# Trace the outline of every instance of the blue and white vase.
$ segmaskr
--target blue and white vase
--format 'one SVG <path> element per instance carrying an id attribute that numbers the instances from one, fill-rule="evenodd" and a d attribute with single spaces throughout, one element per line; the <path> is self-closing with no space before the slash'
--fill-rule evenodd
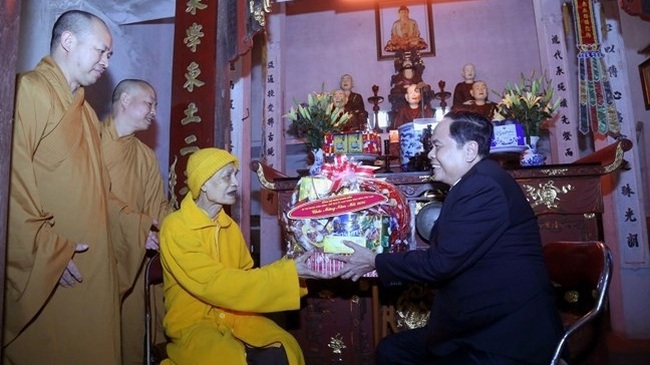
<path id="1" fill-rule="evenodd" d="M 324 151 L 320 148 L 311 150 L 314 160 L 313 164 L 309 166 L 309 174 L 312 176 L 318 175 L 324 162 Z"/>
<path id="2" fill-rule="evenodd" d="M 521 153 L 520 158 L 520 166 L 537 166 L 544 165 L 546 160 L 546 156 L 542 154 L 537 151 L 537 143 L 539 139 L 539 136 L 530 136 L 530 143 L 525 150 Z"/>

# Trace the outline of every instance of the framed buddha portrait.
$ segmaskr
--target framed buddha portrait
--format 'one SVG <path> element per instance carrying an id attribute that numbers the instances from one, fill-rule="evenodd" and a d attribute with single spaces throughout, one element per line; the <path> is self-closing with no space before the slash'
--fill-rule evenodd
<path id="1" fill-rule="evenodd" d="M 435 56 L 435 49 L 431 0 L 422 0 L 420 1 L 385 1 L 377 2 L 375 6 L 377 53 L 378 60 L 395 58 L 397 52 L 418 51 L 421 56 Z"/>

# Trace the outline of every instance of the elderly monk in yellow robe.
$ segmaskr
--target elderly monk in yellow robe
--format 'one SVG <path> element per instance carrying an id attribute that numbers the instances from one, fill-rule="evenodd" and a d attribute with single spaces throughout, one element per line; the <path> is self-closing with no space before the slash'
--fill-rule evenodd
<path id="1" fill-rule="evenodd" d="M 204 148 L 190 155 L 186 169 L 189 192 L 183 200 L 179 210 L 171 214 L 163 221 L 160 234 L 166 312 L 165 329 L 172 342 L 167 345 L 168 358 L 162 364 L 222 364 L 235 365 L 256 364 L 305 364 L 304 359 L 298 343 L 291 335 L 261 313 L 300 309 L 300 297 L 307 293 L 303 278 L 329 278 L 308 268 L 306 262 L 310 254 L 306 254 L 295 259 L 282 259 L 260 268 L 253 268 L 253 260 L 239 227 L 222 208 L 236 202 L 238 187 L 238 159 L 225 150 L 214 148 Z"/>
<path id="2" fill-rule="evenodd" d="M 95 83 L 107 68 L 112 51 L 112 39 L 107 26 L 100 18 L 84 11 L 69 11 L 60 16 L 53 26 L 50 55 L 43 58 L 35 69 L 20 76 L 17 85 L 9 205 L 3 350 L 3 364 L 120 364 L 119 307 L 120 287 L 126 289 L 126 279 L 138 268 L 121 266 L 125 258 L 144 253 L 144 243 L 153 220 L 139 214 L 134 214 L 109 192 L 110 182 L 102 160 L 98 120 L 93 108 L 84 101 L 84 87 Z M 136 241 L 141 242 L 140 247 L 132 247 Z M 110 236 L 113 228 L 117 234 Z"/>
<path id="3" fill-rule="evenodd" d="M 135 136 L 136 132 L 147 130 L 156 119 L 157 96 L 153 87 L 147 81 L 135 79 L 125 79 L 118 83 L 112 95 L 112 114 L 101 124 L 102 148 L 104 160 L 112 182 L 112 192 L 132 209 L 147 215 L 159 222 L 173 210 L 166 197 L 155 152 Z M 142 320 L 145 297 L 144 292 L 144 269 L 145 261 L 143 256 L 133 256 L 132 260 L 138 260 L 140 268 L 135 284 L 130 288 L 122 302 L 121 320 L 122 350 L 122 364 L 141 364 L 144 357 L 144 328 Z M 156 329 L 154 341 L 165 342 L 162 320 L 164 315 L 164 306 L 162 296 L 162 286 L 156 286 L 153 292 L 156 298 L 152 306 L 156 309 L 153 323 Z"/>

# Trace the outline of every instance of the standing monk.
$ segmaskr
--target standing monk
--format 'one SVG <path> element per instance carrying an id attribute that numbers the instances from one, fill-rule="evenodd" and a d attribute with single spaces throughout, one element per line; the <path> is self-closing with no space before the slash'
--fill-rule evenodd
<path id="1" fill-rule="evenodd" d="M 132 213 L 109 192 L 110 182 L 101 155 L 98 117 L 84 98 L 84 87 L 95 83 L 107 68 L 112 51 L 112 39 L 107 25 L 99 18 L 86 12 L 73 10 L 63 13 L 54 24 L 51 41 L 50 55 L 43 58 L 35 69 L 20 76 L 17 87 L 13 138 L 7 257 L 7 273 L 3 360 L 5 364 L 120 364 L 119 306 L 120 290 L 133 280 L 136 268 L 127 266 L 126 258 L 144 254 L 145 245 L 133 246 L 132 241 L 144 242 L 153 221 L 146 216 Z"/>
<path id="2" fill-rule="evenodd" d="M 156 119 L 157 96 L 153 87 L 147 81 L 134 79 L 124 79 L 115 87 L 112 97 L 112 114 L 101 124 L 102 148 L 104 160 L 112 182 L 112 191 L 119 198 L 128 204 L 130 208 L 147 215 L 159 222 L 172 210 L 165 195 L 158 162 L 154 152 L 136 137 L 134 133 L 146 130 Z M 144 357 L 144 328 L 142 320 L 145 297 L 143 268 L 145 263 L 143 257 L 139 255 L 132 258 L 140 268 L 135 284 L 130 288 L 122 302 L 121 323 L 122 347 L 122 364 L 141 364 Z M 156 312 L 154 324 L 157 330 L 156 340 L 164 341 L 164 330 L 162 326 L 162 319 L 164 315 L 164 305 L 162 301 L 162 286 L 157 286 L 155 306 Z"/>

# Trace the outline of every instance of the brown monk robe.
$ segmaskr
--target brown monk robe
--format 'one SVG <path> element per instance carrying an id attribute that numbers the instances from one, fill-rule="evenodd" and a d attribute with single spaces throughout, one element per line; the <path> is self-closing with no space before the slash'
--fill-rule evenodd
<path id="1" fill-rule="evenodd" d="M 144 253 L 144 243 L 137 247 L 124 246 L 125 242 L 145 242 L 152 221 L 138 214 L 133 214 L 109 192 L 110 182 L 101 156 L 98 118 L 91 106 L 84 101 L 84 85 L 95 83 L 108 63 L 107 58 L 112 44 L 108 28 L 100 19 L 84 12 L 77 11 L 73 16 L 78 28 L 68 28 L 60 33 L 61 41 L 51 56 L 44 57 L 34 70 L 20 76 L 17 85 L 11 171 L 11 189 L 9 199 L 3 358 L 5 364 L 120 364 L 119 309 L 120 288 L 126 289 L 128 276 L 137 269 L 126 265 L 126 257 Z M 120 235 L 111 236 L 112 228 L 119 228 Z M 75 72 L 64 74 L 63 69 Z M 71 16 L 66 12 L 61 17 Z"/>
<path id="2" fill-rule="evenodd" d="M 402 125 L 411 122 L 415 119 L 420 118 L 431 118 L 434 116 L 434 112 L 426 102 L 423 106 L 420 101 L 422 97 L 421 92 L 421 87 L 427 84 L 412 84 L 407 87 L 407 91 L 405 97 L 407 104 L 399 109 L 394 122 L 394 128 L 398 128 Z"/>
<path id="3" fill-rule="evenodd" d="M 497 104 L 487 100 L 487 86 L 485 82 L 477 79 L 472 85 L 470 93 L 473 98 L 472 100 L 467 101 L 460 105 L 452 105 L 452 112 L 470 112 L 480 114 L 484 116 L 489 120 L 493 120 Z"/>
<path id="4" fill-rule="evenodd" d="M 113 94 L 112 115 L 101 123 L 102 149 L 104 160 L 112 182 L 112 192 L 132 209 L 147 215 L 159 222 L 173 210 L 166 197 L 157 159 L 154 152 L 136 137 L 135 133 L 146 129 L 155 121 L 156 111 L 156 94 L 152 86 L 144 80 L 126 79 L 117 84 Z M 144 328 L 142 320 L 145 301 L 144 290 L 144 275 L 145 257 L 139 256 L 141 266 L 136 281 L 122 301 L 121 322 L 122 348 L 122 364 L 141 364 L 144 357 Z M 166 342 L 162 322 L 164 311 L 162 284 L 153 288 L 154 300 L 151 307 L 155 309 L 152 323 L 155 329 L 154 343 Z"/>
<path id="5" fill-rule="evenodd" d="M 461 74 L 464 80 L 456 85 L 453 94 L 453 101 L 452 106 L 459 106 L 468 101 L 474 100 L 471 94 L 472 86 L 476 77 L 476 72 L 475 67 L 472 63 L 468 63 L 463 66 Z"/>

